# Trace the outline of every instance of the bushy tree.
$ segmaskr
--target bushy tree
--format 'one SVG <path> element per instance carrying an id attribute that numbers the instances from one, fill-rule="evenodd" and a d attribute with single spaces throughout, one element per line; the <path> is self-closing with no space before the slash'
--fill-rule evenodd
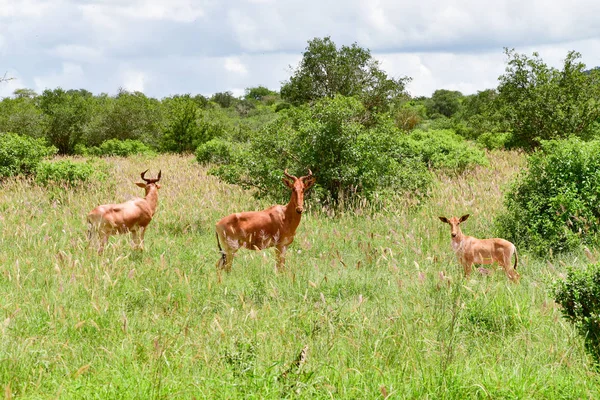
<path id="1" fill-rule="evenodd" d="M 272 96 L 277 96 L 278 93 L 267 88 L 263 86 L 258 86 L 256 87 L 246 88 L 245 91 L 244 99 L 248 100 L 261 101 L 267 97 Z"/>
<path id="2" fill-rule="evenodd" d="M 193 98 L 188 95 L 176 96 L 162 100 L 165 107 L 165 116 L 160 148 L 164 151 L 175 152 L 194 152 L 199 145 L 224 134 L 225 129 L 222 123 L 217 119 L 213 118 L 215 114 L 208 110 L 200 110 Z"/>
<path id="3" fill-rule="evenodd" d="M 389 103 L 398 99 L 407 97 L 404 86 L 411 78 L 404 77 L 396 79 L 389 77 L 379 66 L 379 62 L 372 58 L 370 51 L 359 46 L 355 43 L 349 46 L 342 46 L 338 49 L 329 36 L 322 39 L 315 38 L 309 42 L 299 66 L 295 69 L 291 78 L 281 88 L 281 98 L 295 105 L 313 102 L 323 98 L 332 98 L 337 95 L 349 97 L 355 96 L 362 101 L 368 111 L 387 110 Z"/>
<path id="4" fill-rule="evenodd" d="M 238 100 L 235 96 L 234 98 L 232 91 L 227 91 L 225 92 L 218 92 L 214 94 L 213 95 L 210 99 L 213 102 L 217 104 L 223 108 L 228 108 L 236 104 Z"/>
<path id="5" fill-rule="evenodd" d="M 96 119 L 85 136 L 87 146 L 96 146 L 107 140 L 113 139 L 124 140 L 139 140 L 153 147 L 157 147 L 160 134 L 160 126 L 162 119 L 160 103 L 156 99 L 150 98 L 140 92 L 130 92 L 120 89 L 117 95 L 113 97 L 102 95 L 95 97 L 94 112 Z"/>
<path id="6" fill-rule="evenodd" d="M 5 98 L 0 101 L 0 132 L 12 132 L 33 137 L 43 137 L 45 126 L 45 120 L 44 115 L 38 106 L 35 92 L 28 89 L 19 89 L 14 92 L 14 98 Z"/>
<path id="7" fill-rule="evenodd" d="M 600 71 L 585 71 L 585 65 L 579 60 L 582 55 L 573 51 L 569 52 L 564 61 L 563 69 L 559 70 L 546 65 L 536 52 L 530 57 L 505 49 L 508 60 L 505 74 L 500 77 L 497 103 L 500 111 L 513 134 L 513 138 L 517 145 L 530 149 L 537 147 L 542 140 L 566 138 L 572 135 L 588 139 L 593 133 L 593 126 L 600 117 Z"/>
<path id="8" fill-rule="evenodd" d="M 507 211 L 498 221 L 499 234 L 517 244 L 517 247 L 526 248 L 540 255 L 546 255 L 574 249 L 584 243 L 597 243 L 598 239 L 600 214 L 598 203 L 600 196 L 600 141 L 596 140 L 587 142 L 575 138 L 567 140 L 542 141 L 540 149 L 529 156 L 527 170 L 520 176 L 506 196 L 505 201 Z"/>
<path id="9" fill-rule="evenodd" d="M 431 181 L 431 177 L 424 163 L 417 160 L 395 156 L 393 152 L 395 138 L 400 134 L 391 118 L 369 127 L 364 124 L 366 109 L 359 100 L 351 97 L 336 96 L 332 99 L 326 98 L 318 101 L 312 106 L 307 105 L 282 111 L 276 120 L 266 126 L 259 134 L 252 138 L 245 152 L 233 157 L 231 163 L 217 167 L 214 173 L 229 182 L 257 188 L 262 195 L 268 193 L 282 199 L 288 194 L 281 184 L 282 171 L 287 168 L 294 174 L 304 174 L 309 167 L 318 178 L 314 196 L 332 204 L 339 204 L 356 196 L 371 198 L 377 193 L 389 191 L 402 192 L 411 191 L 424 193 Z"/>
<path id="10" fill-rule="evenodd" d="M 446 117 L 451 117 L 460 110 L 463 97 L 462 93 L 458 91 L 453 91 L 444 89 L 440 89 L 433 92 L 431 99 L 425 103 L 426 105 L 428 116 L 442 115 Z"/>
<path id="11" fill-rule="evenodd" d="M 81 142 L 85 127 L 91 118 L 90 109 L 92 94 L 85 90 L 72 90 L 66 91 L 60 88 L 52 90 L 45 90 L 39 98 L 39 107 L 45 117 L 46 122 L 44 130 L 44 136 L 50 144 L 54 145 L 58 150 L 60 154 L 72 154 L 76 145 Z"/>

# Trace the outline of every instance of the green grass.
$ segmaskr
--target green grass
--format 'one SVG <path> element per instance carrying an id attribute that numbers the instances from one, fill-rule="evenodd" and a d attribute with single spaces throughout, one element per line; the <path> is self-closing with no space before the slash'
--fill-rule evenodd
<path id="1" fill-rule="evenodd" d="M 376 214 L 359 207 L 332 217 L 312 206 L 302 221 L 287 259 L 285 272 L 276 275 L 274 251 L 239 251 L 231 271 L 218 282 L 215 266 L 218 256 L 214 228 L 216 221 L 231 212 L 266 208 L 269 204 L 212 177 L 190 157 L 168 156 L 107 159 L 110 178 L 104 183 L 90 183 L 74 189 L 43 188 L 28 180 L 7 180 L 0 189 L 0 383 L 6 397 L 23 398 L 375 398 L 566 398 L 599 398 L 600 382 L 576 332 L 562 317 L 548 290 L 568 265 L 585 265 L 584 252 L 541 261 L 520 252 L 520 285 L 511 284 L 500 269 L 488 276 L 476 272 L 466 281 L 451 249 L 449 229 L 436 217 L 472 214 L 462 228 L 466 235 L 489 237 L 507 185 L 525 163 L 523 155 L 512 152 L 489 153 L 490 165 L 457 177 L 440 175 L 431 196 L 418 206 L 408 207 L 402 198 L 392 200 Z M 85 247 L 85 215 L 98 204 L 124 201 L 143 192 L 133 184 L 147 167 L 152 175 L 163 169 L 158 211 L 147 232 L 144 253 L 131 250 L 128 236 L 112 237 L 103 256 Z M 299 367 L 294 362 L 305 345 L 309 352 Z"/>

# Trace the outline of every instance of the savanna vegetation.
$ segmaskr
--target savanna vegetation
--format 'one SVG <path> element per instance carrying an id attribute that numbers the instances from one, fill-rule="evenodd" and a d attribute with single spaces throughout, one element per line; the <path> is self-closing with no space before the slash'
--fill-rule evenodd
<path id="1" fill-rule="evenodd" d="M 598 178 L 600 174 L 600 70 L 585 68 L 576 52 L 567 53 L 562 70 L 547 66 L 535 52 L 531 57 L 506 49 L 507 65 L 497 87 L 469 95 L 443 88 L 429 97 L 412 98 L 405 89 L 410 77 L 389 77 L 368 51 L 356 44 L 338 47 L 329 37 L 310 40 L 299 65 L 278 92 L 262 86 L 248 88 L 240 98 L 227 91 L 206 96 L 186 94 L 157 99 L 121 90 L 115 95 L 57 88 L 39 94 L 25 88 L 0 101 L 0 254 L 2 299 L 0 303 L 0 382 L 6 398 L 595 398 L 599 397 L 600 312 Z M 233 212 L 262 209 L 289 200 L 289 190 L 281 181 L 285 169 L 300 177 L 310 168 L 318 181 L 306 196 L 306 208 L 282 273 L 274 273 L 275 251 L 239 251 L 230 274 L 217 274 L 216 220 Z M 148 167 L 153 175 L 162 169 L 158 210 L 145 235 L 145 251 L 131 249 L 129 236 L 114 236 L 102 255 L 87 247 L 85 215 L 99 204 L 118 203 L 143 194 L 134 184 Z M 521 282 L 512 284 L 501 270 L 485 265 L 466 278 L 451 249 L 449 229 L 437 217 L 472 215 L 462 226 L 463 233 L 481 238 L 501 236 L 517 244 Z"/>

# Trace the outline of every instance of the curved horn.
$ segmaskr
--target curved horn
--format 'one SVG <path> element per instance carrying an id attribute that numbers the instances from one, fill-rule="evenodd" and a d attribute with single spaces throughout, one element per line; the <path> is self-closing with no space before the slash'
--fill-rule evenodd
<path id="1" fill-rule="evenodd" d="M 289 178 L 293 180 L 294 180 L 298 179 L 296 177 L 289 174 L 287 168 L 284 171 L 284 175 Z"/>
<path id="2" fill-rule="evenodd" d="M 312 171 L 309 168 L 308 170 L 308 175 L 305 176 L 301 178 L 300 179 L 304 180 L 312 177 L 313 175 Z"/>
<path id="3" fill-rule="evenodd" d="M 161 177 L 161 170 L 159 170 L 159 173 L 157 178 L 155 179 L 145 178 L 145 174 L 148 170 L 148 169 L 141 174 L 141 178 L 148 184 L 155 183 L 159 181 Z"/>

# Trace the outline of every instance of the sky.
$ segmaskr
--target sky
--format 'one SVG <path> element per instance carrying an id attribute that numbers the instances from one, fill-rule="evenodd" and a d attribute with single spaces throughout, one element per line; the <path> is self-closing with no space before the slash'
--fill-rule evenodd
<path id="1" fill-rule="evenodd" d="M 0 0 L 0 74 L 14 79 L 0 84 L 0 97 L 10 96 L 16 88 L 28 88 L 40 93 L 47 89 L 86 89 L 94 93 L 116 94 L 120 88 L 131 91 L 139 91 L 156 98 L 188 93 L 209 96 L 216 92 L 232 91 L 235 96 L 244 95 L 244 89 L 261 85 L 278 91 L 297 66 L 310 39 L 328 36 L 339 46 L 355 43 L 368 49 L 386 73 L 397 78 L 407 76 L 413 78 L 407 89 L 412 96 L 429 96 L 437 89 L 457 90 L 467 94 L 495 87 L 506 66 L 505 46 L 529 55 L 537 51 L 545 63 L 560 69 L 567 52 L 577 50 L 588 67 L 600 66 L 600 0 L 497 0 L 490 2 L 483 0 L 93 0 Z"/>

